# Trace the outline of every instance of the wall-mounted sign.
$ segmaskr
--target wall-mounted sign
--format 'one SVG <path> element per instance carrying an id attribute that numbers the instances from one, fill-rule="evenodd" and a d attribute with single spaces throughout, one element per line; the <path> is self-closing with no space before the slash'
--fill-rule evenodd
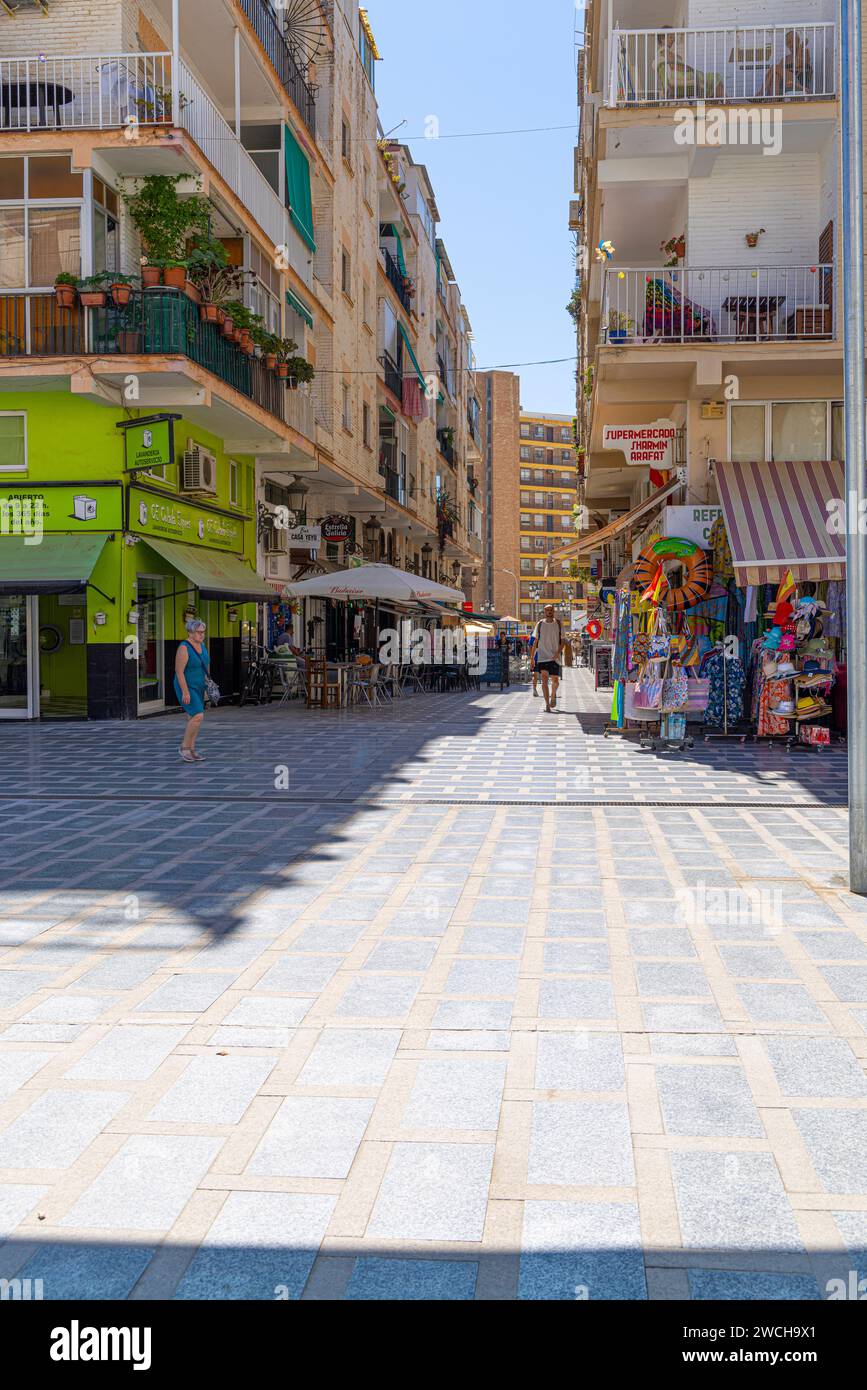
<path id="1" fill-rule="evenodd" d="M 721 420 L 726 418 L 726 402 L 704 401 L 701 406 L 701 418 L 705 420 Z"/>
<path id="2" fill-rule="evenodd" d="M 183 501 L 174 495 L 131 486 L 129 493 L 129 523 L 130 531 L 236 553 L 243 552 L 243 521 L 196 504 Z"/>
<path id="3" fill-rule="evenodd" d="M 336 542 L 346 542 L 352 537 L 352 517 L 334 514 L 325 518 L 321 525 L 321 533 L 323 541 Z"/>
<path id="4" fill-rule="evenodd" d="M 667 469 L 673 467 L 675 441 L 678 433 L 677 427 L 671 420 L 659 420 L 651 424 L 634 426 L 606 425 L 603 431 L 603 449 L 623 451 L 628 465 Z"/>
<path id="5" fill-rule="evenodd" d="M 289 547 L 307 550 L 315 550 L 320 547 L 322 539 L 322 527 L 302 525 L 290 529 L 286 532 Z"/>
<path id="6" fill-rule="evenodd" d="M 175 415 L 161 415 L 133 421 L 119 422 L 118 427 L 124 430 L 125 462 L 127 471 L 142 470 L 154 471 L 168 467 L 174 463 L 174 421 L 182 417 Z"/>
<path id="7" fill-rule="evenodd" d="M 720 506 L 672 506 L 663 509 L 664 534 L 669 537 L 675 537 L 691 541 L 705 549 L 710 548 L 710 533 L 715 521 L 723 514 Z"/>
<path id="8" fill-rule="evenodd" d="M 0 532 L 7 534 L 28 534 L 35 529 L 54 532 L 103 531 L 121 530 L 123 525 L 122 485 L 118 483 L 109 486 L 65 485 L 56 487 L 45 484 L 29 486 L 18 484 L 0 485 Z"/>

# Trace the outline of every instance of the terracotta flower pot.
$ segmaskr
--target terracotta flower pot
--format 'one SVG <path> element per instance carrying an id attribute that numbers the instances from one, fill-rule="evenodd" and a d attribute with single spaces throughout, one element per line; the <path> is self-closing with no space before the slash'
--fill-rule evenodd
<path id="1" fill-rule="evenodd" d="M 234 338 L 233 320 L 230 316 L 226 315 L 223 321 L 222 329 L 225 337 L 230 339 Z"/>
<path id="2" fill-rule="evenodd" d="M 144 289 L 160 286 L 162 283 L 162 268 L 157 266 L 143 265 L 141 271 L 142 285 Z"/>
<path id="3" fill-rule="evenodd" d="M 227 317 L 226 312 L 221 308 L 217 306 L 213 306 L 216 310 L 216 321 L 219 327 L 222 329 L 226 323 Z"/>
<path id="4" fill-rule="evenodd" d="M 277 376 L 282 379 L 287 379 L 289 370 L 287 363 L 279 363 L 277 366 Z"/>
<path id="5" fill-rule="evenodd" d="M 265 366 L 270 370 L 274 370 L 277 365 L 277 358 L 275 353 L 265 353 L 264 358 Z"/>
<path id="6" fill-rule="evenodd" d="M 163 274 L 164 286 L 181 290 L 185 290 L 187 278 L 186 268 L 182 266 L 169 266 L 164 268 Z"/>
<path id="7" fill-rule="evenodd" d="M 233 328 L 232 335 L 233 341 L 240 346 L 242 342 L 242 336 L 243 338 L 242 330 L 238 328 Z"/>
<path id="8" fill-rule="evenodd" d="M 55 285 L 56 304 L 61 308 L 70 308 L 74 307 L 76 298 L 76 290 L 75 286 L 64 284 Z"/>
<path id="9" fill-rule="evenodd" d="M 187 279 L 184 286 L 187 297 L 194 303 L 198 305 L 202 304 L 202 296 L 199 290 L 194 283 Z"/>
<path id="10" fill-rule="evenodd" d="M 203 321 L 210 322 L 217 322 L 219 312 L 217 306 L 211 303 L 205 303 L 200 306 L 200 315 Z"/>
<path id="11" fill-rule="evenodd" d="M 132 293 L 132 287 L 128 284 L 119 282 L 111 285 L 111 295 L 113 303 L 118 307 L 124 307 L 129 304 Z"/>
<path id="12" fill-rule="evenodd" d="M 675 245 L 675 254 L 680 259 L 684 259 L 686 255 L 686 242 L 685 238 L 680 238 Z"/>
<path id="13" fill-rule="evenodd" d="M 100 308 L 105 306 L 106 302 L 107 296 L 105 291 L 80 291 L 80 301 L 83 307 L 90 308 Z"/>
<path id="14" fill-rule="evenodd" d="M 137 331 L 126 331 L 118 333 L 117 338 L 118 351 L 122 354 L 135 354 L 141 352 L 141 333 Z"/>

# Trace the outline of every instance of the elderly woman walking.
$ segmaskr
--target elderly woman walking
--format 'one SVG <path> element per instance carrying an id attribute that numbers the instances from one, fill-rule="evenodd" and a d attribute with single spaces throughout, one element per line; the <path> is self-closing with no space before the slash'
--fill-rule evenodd
<path id="1" fill-rule="evenodd" d="M 194 618 L 186 622 L 187 639 L 181 642 L 176 655 L 174 685 L 175 694 L 188 717 L 188 721 L 179 750 L 180 758 L 189 763 L 204 760 L 203 755 L 196 752 L 195 744 L 203 721 L 205 693 L 210 661 L 208 651 L 204 644 L 206 625 L 200 619 Z"/>

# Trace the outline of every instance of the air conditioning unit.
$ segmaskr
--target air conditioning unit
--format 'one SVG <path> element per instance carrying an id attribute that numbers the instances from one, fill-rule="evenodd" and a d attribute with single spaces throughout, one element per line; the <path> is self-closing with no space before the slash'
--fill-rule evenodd
<path id="1" fill-rule="evenodd" d="M 180 486 L 181 492 L 204 494 L 214 496 L 217 492 L 217 462 L 215 457 L 205 451 L 191 440 L 188 440 L 182 463 Z"/>

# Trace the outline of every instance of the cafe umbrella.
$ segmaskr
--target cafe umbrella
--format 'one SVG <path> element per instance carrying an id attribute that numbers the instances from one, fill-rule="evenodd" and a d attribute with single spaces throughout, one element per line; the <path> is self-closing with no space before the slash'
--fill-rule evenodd
<path id="1" fill-rule="evenodd" d="M 445 603 L 462 603 L 465 597 L 462 591 L 448 587 L 430 579 L 381 564 L 367 564 L 286 584 L 282 590 L 288 598 L 328 598 L 345 601 L 392 601 L 409 605 L 429 600 Z"/>

